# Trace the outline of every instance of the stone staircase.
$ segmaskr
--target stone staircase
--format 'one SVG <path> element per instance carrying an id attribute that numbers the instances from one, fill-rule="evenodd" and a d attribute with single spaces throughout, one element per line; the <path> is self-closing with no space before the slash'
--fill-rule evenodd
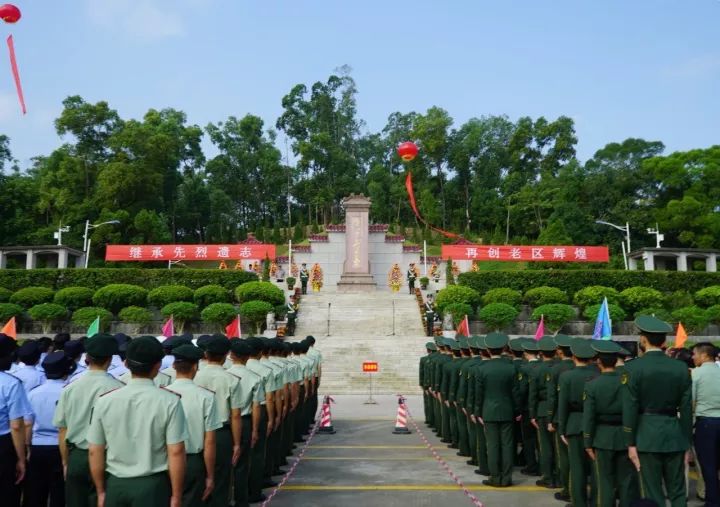
<path id="1" fill-rule="evenodd" d="M 317 339 L 316 348 L 323 353 L 323 375 L 321 389 L 321 394 L 368 394 L 368 374 L 362 372 L 362 362 L 367 361 L 378 361 L 380 371 L 373 376 L 373 394 L 419 394 L 418 379 L 418 359 L 425 354 L 424 344 L 429 340 L 424 333 L 418 305 L 415 298 L 406 292 L 394 293 L 379 290 L 365 293 L 340 293 L 323 288 L 320 293 L 310 293 L 302 297 L 295 336 L 299 340 L 308 335 L 312 335 Z"/>

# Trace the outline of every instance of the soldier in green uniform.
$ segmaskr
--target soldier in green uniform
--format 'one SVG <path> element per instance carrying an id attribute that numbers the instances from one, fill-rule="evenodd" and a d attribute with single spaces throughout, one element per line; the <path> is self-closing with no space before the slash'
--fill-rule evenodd
<path id="1" fill-rule="evenodd" d="M 551 422 L 547 429 L 553 434 L 554 445 L 557 457 L 557 468 L 560 486 L 562 487 L 562 491 L 554 493 L 555 499 L 563 501 L 570 501 L 569 486 L 569 474 L 568 451 L 567 447 L 561 440 L 561 434 L 557 431 L 558 425 L 559 377 L 564 372 L 574 368 L 574 363 L 572 358 L 571 345 L 572 338 L 566 335 L 559 334 L 554 337 L 557 347 L 557 353 L 558 361 L 551 369 L 551 377 L 548 386 L 548 404 L 551 412 L 550 416 Z"/>
<path id="2" fill-rule="evenodd" d="M 428 381 L 429 376 L 428 372 L 432 354 L 436 352 L 437 348 L 434 342 L 426 342 L 426 349 L 427 355 L 421 357 L 419 367 L 419 384 L 423 392 L 423 403 L 425 420 L 425 424 L 429 426 L 433 426 L 433 419 L 432 398 L 428 390 L 429 386 Z"/>
<path id="3" fill-rule="evenodd" d="M 448 415 L 450 434 L 449 436 L 450 442 L 449 448 L 455 449 L 459 449 L 459 438 L 457 416 L 457 408 L 455 404 L 455 393 L 459 377 L 459 368 L 462 357 L 459 342 L 453 339 L 447 339 L 452 352 L 452 360 L 447 363 L 443 371 L 443 380 L 442 391 L 445 402 L 445 408 Z"/>
<path id="4" fill-rule="evenodd" d="M 268 367 L 272 370 L 275 377 L 276 392 L 274 397 L 275 405 L 275 420 L 273 424 L 273 430 L 268 437 L 265 465 L 265 473 L 268 478 L 265 482 L 269 488 L 278 485 L 268 477 L 276 474 L 280 461 L 280 449 L 283 419 L 286 414 L 285 405 L 288 389 L 283 368 L 270 359 L 275 350 L 273 341 L 263 337 L 265 347 L 260 362 L 264 366 Z"/>
<path id="5" fill-rule="evenodd" d="M 564 372 L 560 375 L 558 383 L 558 431 L 564 444 L 568 447 L 569 475 L 569 488 L 571 503 L 574 507 L 585 507 L 587 503 L 587 489 L 590 466 L 589 458 L 584 450 L 584 446 L 582 426 L 583 395 L 586 383 L 598 376 L 598 369 L 588 362 L 595 357 L 595 351 L 591 348 L 589 340 L 577 338 L 572 341 L 571 350 L 575 367 Z"/>
<path id="6" fill-rule="evenodd" d="M 432 396 L 433 400 L 433 430 L 436 434 L 441 435 L 442 426 L 441 403 L 439 400 L 439 383 L 438 379 L 439 363 L 446 360 L 443 343 L 444 339 L 436 335 L 435 340 L 437 351 L 431 357 L 429 364 L 429 386 L 428 390 Z"/>
<path id="7" fill-rule="evenodd" d="M 417 276 L 415 272 L 415 270 L 414 263 L 410 263 L 410 265 L 407 271 L 406 278 L 407 276 L 408 285 L 410 294 L 414 294 L 415 286 L 415 281 Z"/>
<path id="8" fill-rule="evenodd" d="M 175 380 L 167 389 L 181 396 L 181 401 L 187 424 L 188 438 L 185 443 L 187 459 L 183 490 L 182 507 L 192 507 L 200 505 L 210 497 L 215 485 L 215 472 L 216 444 L 215 431 L 223 426 L 218 416 L 215 397 L 213 392 L 194 383 L 193 380 L 197 374 L 199 360 L 204 357 L 204 352 L 192 344 L 182 344 L 172 349 L 174 357 L 173 367 L 176 371 Z"/>
<path id="9" fill-rule="evenodd" d="M 458 456 L 467 457 L 472 457 L 469 443 L 468 426 L 468 413 L 466 405 L 467 397 L 467 380 L 468 374 L 467 369 L 470 363 L 471 357 L 469 338 L 459 335 L 458 340 L 461 352 L 461 357 L 456 368 L 458 373 L 457 378 L 457 383 L 454 395 L 454 403 L 456 411 L 458 434 Z"/>
<path id="10" fill-rule="evenodd" d="M 86 361 L 89 367 L 87 372 L 63 389 L 54 414 L 53 423 L 59 430 L 59 446 L 65 474 L 65 498 L 67 507 L 96 507 L 97 502 L 89 468 L 87 432 L 91 416 L 92 408 L 99 397 L 125 385 L 107 373 L 113 355 L 118 354 L 118 344 L 114 337 L 106 334 L 99 334 L 86 341 Z"/>
<path id="11" fill-rule="evenodd" d="M 623 428 L 630 458 L 639 473 L 639 482 L 642 497 L 651 499 L 659 505 L 665 505 L 665 491 L 672 507 L 686 506 L 686 484 L 684 474 L 684 457 L 689 448 L 692 435 L 691 380 L 688 369 L 684 363 L 666 356 L 662 349 L 667 334 L 673 330 L 670 325 L 654 317 L 641 316 L 634 321 L 640 332 L 640 348 L 645 354 L 626 364 L 626 372 L 620 376 L 626 390 L 623 406 Z"/>
<path id="12" fill-rule="evenodd" d="M 550 411 L 548 405 L 547 388 L 551 378 L 551 369 L 554 363 L 556 345 L 554 339 L 549 336 L 544 336 L 537 343 L 542 360 L 538 366 L 530 371 L 529 382 L 529 416 L 532 424 L 537 431 L 539 446 L 540 467 L 542 474 L 542 479 L 536 481 L 536 485 L 553 489 L 559 487 L 555 465 L 556 461 L 556 453 L 554 448 L 552 435 L 548 430 L 548 424 L 550 420 Z"/>
<path id="13" fill-rule="evenodd" d="M 538 357 L 539 351 L 536 340 L 529 338 L 522 338 L 511 341 L 511 344 L 519 341 L 518 345 L 522 347 L 524 360 L 520 367 L 520 373 L 523 377 L 518 377 L 522 411 L 521 420 L 521 430 L 523 446 L 523 452 L 525 460 L 525 467 L 520 472 L 525 475 L 536 476 L 540 475 L 539 471 L 538 456 L 537 430 L 531 423 L 529 412 L 529 380 L 533 370 L 541 364 Z"/>
<path id="14" fill-rule="evenodd" d="M 184 443 L 188 438 L 185 416 L 179 395 L 156 387 L 152 380 L 158 373 L 164 353 L 161 345 L 155 338 L 150 336 L 137 338 L 128 344 L 126 362 L 133 375 L 128 385 L 100 396 L 93 409 L 87 435 L 90 468 L 98 497 L 97 506 L 118 507 L 130 505 L 160 507 L 179 507 L 182 501 L 186 456 Z"/>
<path id="15" fill-rule="evenodd" d="M 524 363 L 523 356 L 522 339 L 515 339 L 508 342 L 508 355 L 515 369 L 516 376 L 516 380 L 518 387 L 518 398 L 519 404 L 518 409 L 521 415 L 527 399 L 527 383 L 523 381 L 523 377 L 521 370 Z M 519 450 L 519 446 L 522 442 L 522 432 L 521 428 L 522 422 L 522 415 L 514 421 L 514 427 L 513 431 L 514 435 L 516 454 L 514 462 L 515 466 L 524 466 L 525 462 L 523 450 Z"/>
<path id="16" fill-rule="evenodd" d="M 487 349 L 485 336 L 480 336 L 475 340 L 480 354 L 480 360 L 476 362 L 473 370 L 471 374 L 472 388 L 468 401 L 472 408 L 471 423 L 475 424 L 475 430 L 476 440 L 475 444 L 476 450 L 476 457 L 478 468 L 473 472 L 479 475 L 488 476 L 490 475 L 485 429 L 482 423 L 482 407 L 479 403 L 480 400 L 477 391 L 477 379 L 480 373 L 490 360 L 490 355 Z"/>
<path id="17" fill-rule="evenodd" d="M 513 422 L 520 413 L 517 377 L 513 364 L 501 356 L 508 343 L 508 336 L 498 333 L 489 333 L 484 340 L 491 358 L 484 367 L 479 370 L 476 379 L 475 401 L 481 415 L 480 423 L 484 428 L 487 444 L 488 463 L 490 474 L 489 479 L 483 480 L 483 484 L 495 487 L 508 487 L 512 485 L 512 471 L 515 453 L 513 429 Z"/>
<path id="18" fill-rule="evenodd" d="M 317 393 L 320 385 L 322 374 L 322 353 L 315 347 L 316 339 L 312 336 L 307 336 L 304 341 L 308 344 L 307 356 L 314 359 L 315 363 L 315 370 L 311 379 L 310 378 L 309 408 L 311 415 L 311 419 L 314 420 L 317 413 L 318 405 L 318 397 Z"/>
<path id="19" fill-rule="evenodd" d="M 217 335 L 210 338 L 204 345 L 207 364 L 199 370 L 194 380 L 196 384 L 214 392 L 218 416 L 222 425 L 216 432 L 215 489 L 209 500 L 212 507 L 227 507 L 229 502 L 232 483 L 232 466 L 239 460 L 241 453 L 250 451 L 241 447 L 242 425 L 241 409 L 242 405 L 242 395 L 240 381 L 238 377 L 226 371 L 223 366 L 227 358 L 230 348 L 230 341 L 223 336 Z"/>
<path id="20" fill-rule="evenodd" d="M 614 507 L 617 496 L 620 507 L 629 507 L 634 500 L 640 497 L 636 472 L 628 456 L 622 428 L 622 387 L 620 375 L 616 370 L 616 363 L 619 357 L 628 353 L 622 347 L 610 340 L 592 340 L 591 345 L 594 351 L 598 353 L 598 359 L 601 375 L 586 383 L 583 406 L 583 433 L 585 450 L 592 461 L 598 507 Z"/>
<path id="21" fill-rule="evenodd" d="M 438 399 L 440 403 L 442 423 L 440 434 L 442 444 L 443 443 L 451 444 L 451 422 L 447 390 L 449 377 L 448 370 L 452 363 L 454 355 L 453 346 L 455 340 L 444 339 L 443 344 L 444 360 L 438 364 L 437 377 L 437 387 Z"/>
<path id="22" fill-rule="evenodd" d="M 301 267 L 300 274 L 301 286 L 301 290 L 303 295 L 307 294 L 307 285 L 309 280 L 310 274 L 307 268 L 305 263 L 303 263 Z"/>
<path id="23" fill-rule="evenodd" d="M 477 422 L 472 421 L 475 391 L 475 378 L 474 371 L 476 366 L 481 360 L 479 347 L 477 341 L 478 337 L 472 336 L 467 339 L 470 356 L 461 369 L 461 373 L 463 380 L 458 395 L 459 402 L 461 405 L 461 410 L 465 419 L 465 425 L 467 429 L 467 434 L 468 448 L 471 459 L 467 461 L 467 465 L 478 466 L 477 445 Z"/>

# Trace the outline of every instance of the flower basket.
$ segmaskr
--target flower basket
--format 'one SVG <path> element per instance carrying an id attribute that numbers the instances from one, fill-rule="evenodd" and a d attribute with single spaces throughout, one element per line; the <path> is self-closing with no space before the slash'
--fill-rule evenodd
<path id="1" fill-rule="evenodd" d="M 323 273 L 322 268 L 316 262 L 311 269 L 310 278 L 311 285 L 314 292 L 319 292 L 323 285 Z"/>
<path id="2" fill-rule="evenodd" d="M 388 285 L 393 292 L 398 292 L 402 286 L 403 280 L 402 273 L 399 265 L 396 262 L 392 267 L 388 275 Z"/>

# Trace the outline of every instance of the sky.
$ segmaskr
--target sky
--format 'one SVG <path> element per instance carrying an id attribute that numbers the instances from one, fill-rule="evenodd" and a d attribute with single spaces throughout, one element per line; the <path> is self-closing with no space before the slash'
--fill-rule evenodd
<path id="1" fill-rule="evenodd" d="M 583 161 L 606 144 L 634 137 L 665 142 L 668 152 L 708 147 L 720 142 L 720 0 L 384 0 L 13 0 L 24 12 L 18 25 L 0 24 L 0 37 L 13 33 L 29 114 L 20 114 L 5 45 L 0 46 L 0 133 L 10 137 L 13 154 L 25 169 L 33 156 L 49 153 L 63 142 L 52 127 L 66 96 L 79 95 L 89 102 L 106 101 L 125 118 L 141 118 L 148 109 L 171 107 L 186 111 L 190 123 L 200 125 L 250 113 L 260 116 L 270 128 L 281 113 L 281 98 L 296 84 L 325 80 L 338 66 L 349 65 L 358 88 L 358 113 L 368 131 L 381 131 L 392 112 L 422 112 L 435 105 L 448 110 L 458 127 L 471 117 L 505 114 L 514 120 L 522 116 L 554 118 L 564 114 L 575 119 L 579 157 Z"/>

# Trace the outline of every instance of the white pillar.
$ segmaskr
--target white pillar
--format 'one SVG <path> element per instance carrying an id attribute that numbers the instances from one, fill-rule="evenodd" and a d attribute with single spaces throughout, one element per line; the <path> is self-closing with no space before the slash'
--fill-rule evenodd
<path id="1" fill-rule="evenodd" d="M 655 253 L 647 251 L 643 253 L 644 267 L 645 271 L 654 271 L 655 269 L 654 254 Z"/>
<path id="2" fill-rule="evenodd" d="M 629 268 L 631 270 L 637 270 L 638 268 L 637 258 L 628 258 Z"/>
<path id="3" fill-rule="evenodd" d="M 26 269 L 34 269 L 36 266 L 36 256 L 35 251 L 31 249 L 26 251 Z"/>
<path id="4" fill-rule="evenodd" d="M 709 254 L 706 259 L 706 271 L 709 272 L 717 272 L 717 259 L 718 255 L 716 254 Z"/>
<path id="5" fill-rule="evenodd" d="M 7 258 L 5 253 L 4 251 L 0 251 L 0 269 L 5 269 L 6 267 Z"/>
<path id="6" fill-rule="evenodd" d="M 688 271 L 687 258 L 687 254 L 685 253 L 679 253 L 677 259 L 677 271 L 685 272 Z"/>
<path id="7" fill-rule="evenodd" d="M 68 266 L 68 251 L 63 249 L 62 249 L 58 251 L 58 269 L 66 269 Z"/>

